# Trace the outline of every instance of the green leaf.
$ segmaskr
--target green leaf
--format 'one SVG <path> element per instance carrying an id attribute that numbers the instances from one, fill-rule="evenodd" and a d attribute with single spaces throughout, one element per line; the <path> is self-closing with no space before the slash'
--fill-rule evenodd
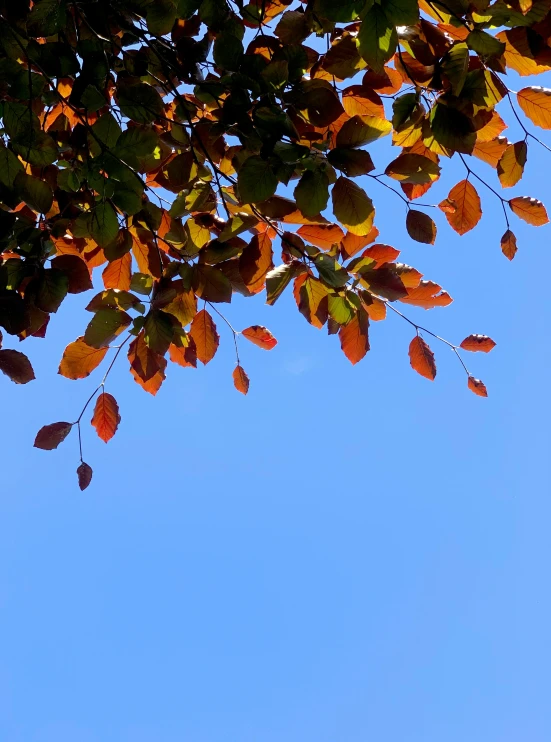
<path id="1" fill-rule="evenodd" d="M 216 39 L 213 50 L 213 56 L 215 64 L 225 70 L 232 71 L 237 71 L 239 67 L 244 54 L 244 48 L 243 44 L 236 36 L 231 33 L 222 32 Z"/>
<path id="2" fill-rule="evenodd" d="M 245 160 L 238 173 L 238 188 L 241 202 L 246 204 L 249 203 L 258 203 L 266 200 L 275 194 L 278 182 L 276 177 L 269 163 L 260 156 L 254 155 Z"/>
<path id="3" fill-rule="evenodd" d="M 132 291 L 139 293 L 143 295 L 148 295 L 151 293 L 153 286 L 153 278 L 151 275 L 139 273 L 135 273 L 132 275 L 130 287 Z"/>
<path id="4" fill-rule="evenodd" d="M 106 202 L 99 202 L 94 209 L 91 215 L 90 234 L 100 247 L 106 246 L 116 238 L 119 230 L 119 226 L 116 214 L 112 206 Z"/>
<path id="5" fill-rule="evenodd" d="M 470 49 L 483 56 L 500 56 L 505 50 L 505 44 L 490 34 L 480 29 L 475 29 L 470 32 L 466 40 L 467 45 Z"/>
<path id="6" fill-rule="evenodd" d="M 198 296 L 206 301 L 216 302 L 231 302 L 232 294 L 232 285 L 228 278 L 217 268 L 212 266 L 201 264 L 197 264 L 193 266 L 193 276 L 192 285 L 193 289 Z"/>
<path id="7" fill-rule="evenodd" d="M 91 347 L 98 349 L 106 347 L 127 327 L 131 324 L 131 318 L 126 312 L 113 309 L 101 309 L 95 313 L 93 318 L 87 327 L 84 336 L 84 342 Z"/>
<path id="8" fill-rule="evenodd" d="M 169 33 L 172 29 L 177 16 L 177 9 L 174 0 L 157 0 L 148 6 L 147 13 L 147 24 L 149 32 L 155 35 L 162 36 Z"/>
<path id="9" fill-rule="evenodd" d="M 317 0 L 315 7 L 317 13 L 327 20 L 337 22 L 349 22 L 357 19 L 364 7 L 372 4 L 374 0 L 365 1 L 367 0 Z"/>
<path id="10" fill-rule="evenodd" d="M 54 141 L 51 136 L 42 132 L 31 131 L 19 137 L 12 142 L 13 150 L 25 160 L 33 165 L 44 166 L 51 164 L 58 159 L 59 153 Z"/>
<path id="11" fill-rule="evenodd" d="M 114 151 L 116 155 L 125 161 L 131 164 L 137 163 L 137 158 L 150 156 L 159 144 L 159 139 L 156 133 L 150 129 L 144 129 L 137 127 L 128 127 L 118 138 Z"/>
<path id="12" fill-rule="evenodd" d="M 329 195 L 329 180 L 327 174 L 320 169 L 317 170 L 304 172 L 299 182 L 294 191 L 294 196 L 298 207 L 305 217 L 314 217 L 321 213 L 327 206 Z"/>
<path id="13" fill-rule="evenodd" d="M 163 114 L 164 110 L 163 102 L 158 92 L 151 86 L 141 82 L 130 85 L 119 85 L 117 92 L 119 106 L 123 114 L 137 123 L 146 124 L 153 122 L 157 117 Z"/>
<path id="14" fill-rule="evenodd" d="M 333 209 L 336 218 L 354 234 L 360 236 L 365 236 L 371 231 L 375 211 L 372 202 L 363 189 L 350 180 L 341 176 L 337 180 L 332 192 Z"/>
<path id="15" fill-rule="evenodd" d="M 44 312 L 56 312 L 59 307 L 66 296 L 68 292 L 69 282 L 68 276 L 62 271 L 55 269 L 45 269 L 40 279 L 37 293 L 35 299 L 35 305 Z"/>
<path id="16" fill-rule="evenodd" d="M 394 55 L 398 42 L 398 38 L 394 24 L 390 21 L 384 9 L 376 3 L 364 17 L 358 34 L 359 50 L 361 56 L 375 72 L 382 72 L 385 64 Z"/>
<path id="17" fill-rule="evenodd" d="M 24 172 L 23 165 L 13 152 L 2 144 L 0 144 L 0 182 L 8 187 L 12 187 L 18 173 Z"/>
<path id="18" fill-rule="evenodd" d="M 384 4 L 384 8 L 389 19 L 395 26 L 406 26 L 415 25 L 419 19 L 419 7 L 418 0 L 385 0 Z"/>
<path id="19" fill-rule="evenodd" d="M 342 171 L 347 175 L 351 177 L 355 177 L 366 174 L 372 171 L 375 167 L 369 153 L 363 150 L 341 147 L 330 151 L 327 155 L 328 161 L 336 168 Z"/>
<path id="20" fill-rule="evenodd" d="M 167 352 L 170 345 L 174 338 L 175 328 L 177 324 L 176 318 L 169 314 L 159 311 L 152 310 L 147 316 L 144 327 L 144 338 L 145 342 L 150 349 L 159 355 L 163 355 Z"/>
<path id="21" fill-rule="evenodd" d="M 449 51 L 444 58 L 441 65 L 442 71 L 448 79 L 451 85 L 452 95 L 459 96 L 463 88 L 467 75 L 469 63 L 469 49 L 465 43 L 456 43 Z"/>
<path id="22" fill-rule="evenodd" d="M 341 267 L 339 263 L 333 258 L 326 254 L 320 254 L 315 258 L 314 262 L 321 279 L 327 284 L 335 288 L 342 288 L 348 281 L 350 277 L 347 271 Z"/>
<path id="23" fill-rule="evenodd" d="M 266 304 L 273 305 L 281 295 L 292 279 L 300 273 L 302 273 L 305 269 L 303 265 L 294 262 L 290 264 L 283 264 L 269 271 L 266 276 Z"/>
<path id="24" fill-rule="evenodd" d="M 361 147 L 389 134 L 392 129 L 391 123 L 385 119 L 372 116 L 363 116 L 355 115 L 344 123 L 337 135 L 336 140 L 337 147 Z"/>
<path id="25" fill-rule="evenodd" d="M 337 295 L 329 295 L 328 300 L 328 308 L 330 317 L 340 325 L 345 325 L 354 317 L 354 308 L 345 297 Z"/>
<path id="26" fill-rule="evenodd" d="M 45 215 L 51 208 L 53 203 L 53 194 L 51 189 L 47 182 L 20 171 L 15 179 L 15 186 L 20 197 L 34 210 Z"/>

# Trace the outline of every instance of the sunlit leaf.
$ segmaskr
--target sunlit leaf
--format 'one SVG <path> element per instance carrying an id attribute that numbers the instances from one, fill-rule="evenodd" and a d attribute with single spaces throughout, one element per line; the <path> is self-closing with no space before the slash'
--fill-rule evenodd
<path id="1" fill-rule="evenodd" d="M 418 335 L 411 341 L 409 348 L 409 353 L 410 363 L 413 369 L 422 376 L 432 381 L 435 378 L 437 370 L 433 352 L 423 338 Z"/>

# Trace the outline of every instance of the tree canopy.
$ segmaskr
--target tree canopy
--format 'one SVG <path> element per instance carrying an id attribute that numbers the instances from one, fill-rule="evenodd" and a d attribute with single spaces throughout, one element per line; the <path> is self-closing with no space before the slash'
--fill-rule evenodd
<path id="1" fill-rule="evenodd" d="M 75 422 L 47 424 L 37 435 L 35 446 L 54 450 L 75 427 L 81 442 L 81 420 L 93 402 L 92 426 L 107 443 L 121 421 L 117 402 L 104 388 L 112 366 L 127 357 L 132 378 L 146 391 L 155 395 L 165 379 L 168 361 L 188 368 L 208 363 L 218 351 L 220 323 L 228 325 L 236 348 L 235 388 L 246 395 L 250 381 L 239 359 L 238 338 L 270 351 L 277 342 L 269 330 L 256 324 L 236 331 L 221 308 L 237 293 L 247 298 L 263 293 L 268 304 L 275 304 L 284 291 L 293 292 L 299 313 L 312 325 L 338 335 L 343 352 L 355 364 L 369 352 L 369 322 L 384 320 L 389 309 L 411 323 L 414 334 L 409 350 L 411 366 L 424 377 L 434 380 L 437 366 L 426 335 L 450 345 L 464 368 L 470 390 L 486 397 L 486 386 L 468 371 L 462 351 L 490 351 L 496 344 L 486 335 L 470 335 L 457 345 L 435 335 L 403 314 L 410 307 L 445 307 L 453 300 L 440 285 L 399 260 L 399 250 L 378 240 L 385 226 L 377 222 L 372 186 L 403 201 L 407 234 L 420 243 L 435 244 L 437 209 L 423 200 L 451 159 L 461 161 L 465 176 L 438 205 L 442 217 L 459 236 L 471 232 L 482 216 L 481 196 L 500 199 L 504 218 L 501 250 L 510 261 L 518 250 L 512 222 L 517 218 L 537 227 L 549 221 L 544 205 L 534 197 L 503 195 L 477 174 L 477 159 L 495 168 L 502 189 L 514 187 L 522 177 L 530 141 L 549 149 L 533 132 L 531 125 L 551 130 L 551 90 L 527 85 L 515 93 L 507 85 L 507 72 L 529 77 L 551 70 L 551 0 L 252 0 L 18 0 L 0 0 L 0 68 L 2 139 L 0 146 L 0 327 L 13 339 L 46 338 L 49 320 L 69 294 L 93 291 L 81 335 L 66 347 L 58 371 L 68 379 L 84 379 L 102 364 L 99 383 Z M 4 346 L 0 368 L 16 384 L 35 379 L 30 360 L 21 352 Z M 374 162 L 369 147 L 386 136 L 395 149 L 388 162 Z M 505 138 L 506 116 L 514 116 L 525 136 L 515 143 Z M 82 489 L 89 485 L 93 471 L 82 459 L 82 444 L 78 479 Z"/>

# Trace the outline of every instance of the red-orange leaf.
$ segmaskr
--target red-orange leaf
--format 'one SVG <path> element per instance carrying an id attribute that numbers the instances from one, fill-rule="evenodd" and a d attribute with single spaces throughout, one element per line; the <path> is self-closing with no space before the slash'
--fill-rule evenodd
<path id="1" fill-rule="evenodd" d="M 250 383 L 249 378 L 243 368 L 239 365 L 237 365 L 233 372 L 233 379 L 234 385 L 237 390 L 245 395 L 248 393 Z"/>
<path id="2" fill-rule="evenodd" d="M 140 376 L 132 367 L 130 369 L 135 381 L 147 392 L 155 396 L 159 390 L 165 378 L 165 371 L 167 363 L 166 359 L 159 355 L 158 360 L 159 370 L 151 377 L 145 381 Z"/>
<path id="3" fill-rule="evenodd" d="M 77 474 L 79 486 L 81 491 L 85 490 L 90 484 L 93 476 L 93 471 L 91 467 L 86 463 L 82 462 L 77 469 Z"/>
<path id="4" fill-rule="evenodd" d="M 489 337 L 485 335 L 473 334 L 467 337 L 461 342 L 460 347 L 465 350 L 473 352 L 481 351 L 487 353 L 491 351 L 495 347 L 496 343 Z"/>
<path id="5" fill-rule="evenodd" d="M 463 180 L 452 188 L 446 200 L 439 205 L 444 212 L 449 223 L 458 234 L 462 235 L 474 228 L 481 218 L 482 214 L 480 199 L 474 186 L 467 180 Z"/>
<path id="6" fill-rule="evenodd" d="M 270 350 L 274 348 L 277 343 L 276 339 L 266 327 L 258 325 L 254 325 L 243 330 L 241 334 L 251 342 L 265 350 Z"/>
<path id="7" fill-rule="evenodd" d="M 217 332 L 216 326 L 211 316 L 208 311 L 203 309 L 197 313 L 192 322 L 190 330 L 190 335 L 196 344 L 197 358 L 205 365 L 214 357 L 219 345 L 219 335 Z"/>
<path id="8" fill-rule="evenodd" d="M 468 388 L 475 394 L 482 397 L 487 397 L 488 395 L 486 387 L 482 381 L 471 376 L 468 376 Z"/>
<path id="9" fill-rule="evenodd" d="M 34 447 L 35 447 L 45 450 L 51 450 L 56 449 L 67 436 L 72 428 L 73 424 L 68 422 L 58 422 L 42 427 L 35 438 Z"/>
<path id="10" fill-rule="evenodd" d="M 533 226 L 541 226 L 549 222 L 545 207 L 542 202 L 534 198 L 528 197 L 515 197 L 508 202 L 511 209 L 517 216 Z"/>
<path id="11" fill-rule="evenodd" d="M 86 378 L 102 361 L 109 349 L 107 347 L 98 349 L 88 346 L 84 341 L 83 336 L 66 346 L 58 371 L 59 374 L 70 379 L 77 379 Z"/>
<path id="12" fill-rule="evenodd" d="M 343 230 L 337 225 L 331 224 L 325 225 L 305 225 L 299 228 L 297 234 L 301 236 L 303 240 L 324 250 L 329 250 L 333 244 L 338 244 L 343 240 L 344 236 Z"/>
<path id="13" fill-rule="evenodd" d="M 418 335 L 410 342 L 409 351 L 410 363 L 413 369 L 417 371 L 422 376 L 432 381 L 435 377 L 437 372 L 434 355 L 427 343 Z"/>
<path id="14" fill-rule="evenodd" d="M 107 443 L 114 435 L 121 420 L 118 404 L 113 396 L 103 391 L 98 397 L 91 422 L 101 440 Z"/>
<path id="15" fill-rule="evenodd" d="M 107 265 L 102 274 L 104 285 L 106 289 L 112 288 L 126 291 L 130 290 L 132 271 L 131 273 L 132 263 L 132 257 L 130 253 L 127 253 L 120 258 L 114 260 Z"/>
<path id="16" fill-rule="evenodd" d="M 503 253 L 509 260 L 513 259 L 517 251 L 517 242 L 516 237 L 511 230 L 507 230 L 504 234 L 501 239 L 501 248 Z"/>
<path id="17" fill-rule="evenodd" d="M 370 348 L 368 332 L 369 326 L 369 318 L 367 312 L 360 308 L 356 314 L 348 324 L 339 330 L 339 336 L 342 350 L 348 359 L 352 364 L 356 364 L 366 355 Z"/>

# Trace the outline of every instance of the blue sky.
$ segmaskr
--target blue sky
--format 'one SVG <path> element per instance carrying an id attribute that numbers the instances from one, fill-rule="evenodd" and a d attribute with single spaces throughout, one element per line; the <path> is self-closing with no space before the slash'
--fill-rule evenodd
<path id="1" fill-rule="evenodd" d="M 262 297 L 234 302 L 226 313 L 234 325 L 267 324 L 280 342 L 270 354 L 242 341 L 242 362 L 252 380 L 247 398 L 234 391 L 231 376 L 234 365 L 231 334 L 220 324 L 223 345 L 211 365 L 196 371 L 171 366 L 166 383 L 155 400 L 137 387 L 121 362 L 107 388 L 119 401 L 123 423 L 107 447 L 85 428 L 85 458 L 94 468 L 94 484 L 83 494 L 76 488 L 77 442 L 73 436 L 52 454 L 31 448 L 36 431 L 45 423 L 75 418 L 95 381 L 72 382 L 55 375 L 62 350 L 86 325 L 80 297 L 71 297 L 52 323 L 48 339 L 25 342 L 39 380 L 19 388 L 1 377 L 5 440 L 0 523 L 0 738 L 9 742 L 361 742 L 519 742 L 547 742 L 551 736 L 548 681 L 551 604 L 549 589 L 548 379 L 550 307 L 546 282 L 550 227 L 536 229 L 512 218 L 520 249 L 512 265 L 501 254 L 502 215 L 498 201 L 480 185 L 485 215 L 476 230 L 460 239 L 437 212 L 439 235 L 436 246 L 415 244 L 405 235 L 403 203 L 375 183 L 364 184 L 375 201 L 382 240 L 403 250 L 401 257 L 447 288 L 456 301 L 446 309 L 408 311 L 408 315 L 455 342 L 474 331 L 490 334 L 498 344 L 492 355 L 468 355 L 469 366 L 489 387 L 487 401 L 468 392 L 464 373 L 448 348 L 431 342 L 439 366 L 434 384 L 410 370 L 407 351 L 413 331 L 397 316 L 371 326 L 371 353 L 355 368 L 343 357 L 336 339 L 307 325 L 288 294 L 274 307 L 264 306 Z M 530 142 L 526 177 L 510 194 L 549 198 L 550 154 Z M 424 200 L 438 202 L 464 174 L 454 164 Z M 495 173 L 477 160 L 473 167 L 495 185 Z"/>

